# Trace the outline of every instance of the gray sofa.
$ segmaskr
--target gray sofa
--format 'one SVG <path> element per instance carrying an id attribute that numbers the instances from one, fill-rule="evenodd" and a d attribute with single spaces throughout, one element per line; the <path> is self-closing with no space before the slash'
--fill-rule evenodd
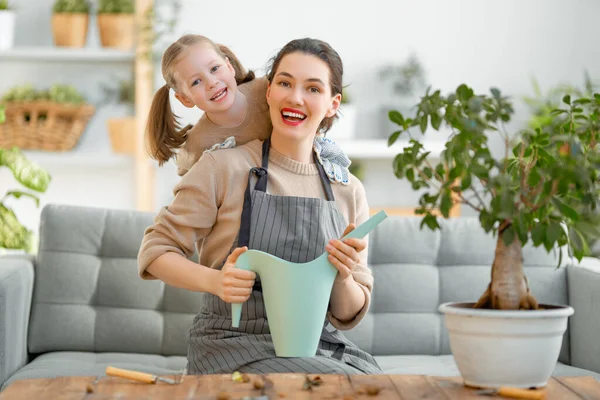
<path id="1" fill-rule="evenodd" d="M 152 215 L 147 213 L 52 205 L 42 211 L 39 252 L 35 258 L 13 256 L 0 258 L 0 384 L 2 388 L 19 379 L 65 375 L 102 375 L 107 365 L 161 374 L 176 373 L 185 367 L 186 335 L 200 301 L 199 295 L 170 287 L 159 281 L 143 281 L 137 276 L 136 257 L 144 229 L 152 222 Z M 447 376 L 459 375 L 449 349 L 448 336 L 437 308 L 440 303 L 448 301 L 472 301 L 480 295 L 488 283 L 495 244 L 494 239 L 483 233 L 476 218 L 460 218 L 441 221 L 443 229 L 437 232 L 419 229 L 420 218 L 389 217 L 370 236 L 370 264 L 376 281 L 370 312 L 359 326 L 346 334 L 357 344 L 376 356 L 382 368 L 389 373 Z M 600 293 L 600 262 L 596 259 L 585 259 L 584 266 L 567 266 L 557 270 L 555 258 L 541 249 L 526 248 L 525 253 L 526 272 L 533 292 L 541 302 L 571 304 L 574 308 L 555 375 L 591 375 L 600 378 Z"/>

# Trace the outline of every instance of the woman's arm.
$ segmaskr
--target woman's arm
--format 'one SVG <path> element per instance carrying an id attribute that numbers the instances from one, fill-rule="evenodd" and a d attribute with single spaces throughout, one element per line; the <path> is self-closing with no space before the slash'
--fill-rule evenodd
<path id="1" fill-rule="evenodd" d="M 171 286 L 194 291 L 213 293 L 216 286 L 217 277 L 219 270 L 212 269 L 189 260 L 179 254 L 172 252 L 168 252 L 163 254 L 153 261 L 146 269 L 147 272 L 156 278 Z"/>

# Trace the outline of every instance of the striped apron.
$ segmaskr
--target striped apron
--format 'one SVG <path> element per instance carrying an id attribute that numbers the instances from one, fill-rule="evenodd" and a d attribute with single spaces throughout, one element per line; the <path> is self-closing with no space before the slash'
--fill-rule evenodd
<path id="1" fill-rule="evenodd" d="M 371 374 L 382 373 L 374 358 L 369 354 L 359 349 L 325 320 L 316 356 L 304 358 L 282 358 L 276 356 L 268 324 L 259 277 L 257 277 L 251 296 L 243 305 L 239 328 L 231 327 L 231 305 L 209 293 L 204 293 L 205 299 L 200 313 L 195 318 L 188 336 L 187 373 L 192 374 L 207 374 L 240 372 L 249 373 L 266 373 L 291 372 L 296 373 Z M 267 195 L 267 171 L 270 140 L 263 143 L 261 168 L 251 168 L 249 175 L 237 244 L 231 248 L 246 246 L 269 253 L 287 261 L 301 263 L 312 261 L 322 254 L 328 241 L 342 236 L 347 223 L 336 207 L 331 186 L 320 163 L 316 162 L 327 199 Z M 259 177 L 253 190 L 251 185 L 254 175 Z"/>

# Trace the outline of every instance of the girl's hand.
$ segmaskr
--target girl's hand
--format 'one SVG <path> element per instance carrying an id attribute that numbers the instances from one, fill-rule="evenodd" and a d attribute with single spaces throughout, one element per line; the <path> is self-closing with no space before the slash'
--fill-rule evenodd
<path id="1" fill-rule="evenodd" d="M 352 279 L 352 273 L 360 261 L 359 252 L 363 251 L 367 246 L 367 241 L 363 239 L 350 238 L 343 241 L 336 239 L 332 239 L 326 247 L 326 251 L 329 253 L 328 260 L 338 269 L 341 280 Z M 355 224 L 349 224 L 343 233 L 342 237 L 354 230 L 356 226 Z"/>
<path id="2" fill-rule="evenodd" d="M 228 303 L 243 303 L 248 299 L 252 291 L 256 276 L 254 272 L 241 269 L 235 267 L 236 260 L 241 254 L 248 250 L 246 246 L 234 250 L 228 257 L 220 272 L 217 284 L 217 295 L 224 301 Z"/>

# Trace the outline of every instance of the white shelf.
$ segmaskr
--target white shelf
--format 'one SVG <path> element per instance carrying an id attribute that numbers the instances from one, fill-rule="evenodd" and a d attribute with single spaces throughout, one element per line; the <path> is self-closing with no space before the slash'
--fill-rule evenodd
<path id="1" fill-rule="evenodd" d="M 60 152 L 28 151 L 24 151 L 24 154 L 31 160 L 43 168 L 55 169 L 53 168 L 86 169 L 109 168 L 132 168 L 134 160 L 132 156 L 123 155 L 107 152 L 100 152 L 82 151 L 72 150 L 74 151 Z"/>
<path id="2" fill-rule="evenodd" d="M 409 142 L 400 140 L 395 142 L 392 147 L 388 147 L 387 139 L 379 139 L 361 140 L 358 139 L 354 140 L 336 140 L 336 142 L 344 151 L 349 158 L 366 159 L 392 159 L 401 152 L 404 147 L 409 145 Z M 430 157 L 437 158 L 445 148 L 445 141 L 424 141 L 423 143 L 426 151 L 431 151 Z"/>
<path id="3" fill-rule="evenodd" d="M 4 51 L 0 51 L 0 61 L 10 60 L 21 61 L 69 61 L 92 62 L 133 62 L 135 55 L 133 51 L 125 51 L 113 49 L 97 48 L 92 47 L 86 48 L 72 48 L 48 46 L 41 47 L 19 47 Z"/>

